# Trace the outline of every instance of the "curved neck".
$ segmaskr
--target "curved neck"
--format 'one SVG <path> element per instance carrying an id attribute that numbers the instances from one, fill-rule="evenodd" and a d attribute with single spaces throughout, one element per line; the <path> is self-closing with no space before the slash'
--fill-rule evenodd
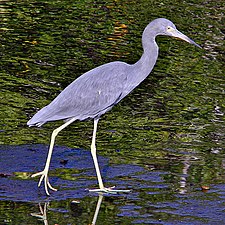
<path id="1" fill-rule="evenodd" d="M 121 99 L 131 92 L 135 87 L 136 87 L 149 75 L 153 68 L 155 64 L 158 57 L 158 47 L 155 41 L 155 35 L 148 30 L 147 29 L 147 33 L 145 28 L 142 38 L 143 53 L 140 59 L 134 64 L 128 66 L 127 80 L 126 89 L 121 97 Z"/>
<path id="2" fill-rule="evenodd" d="M 139 80 L 139 84 L 142 81 L 149 75 L 153 68 L 155 64 L 158 57 L 158 46 L 156 42 L 155 41 L 155 36 L 149 35 L 145 36 L 145 33 L 143 33 L 142 41 L 143 49 L 143 53 L 140 59 L 134 64 L 133 63 L 133 68 L 135 68 L 135 77 Z M 148 38 L 147 40 L 147 37 L 151 37 L 153 38 Z"/>

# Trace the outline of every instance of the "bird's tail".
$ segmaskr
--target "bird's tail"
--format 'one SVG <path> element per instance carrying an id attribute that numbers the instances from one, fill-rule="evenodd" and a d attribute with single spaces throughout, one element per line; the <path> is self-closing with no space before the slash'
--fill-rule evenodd
<path id="1" fill-rule="evenodd" d="M 27 124 L 29 127 L 33 126 L 37 126 L 39 127 L 43 125 L 44 123 L 48 122 L 48 119 L 50 114 L 50 110 L 47 110 L 47 107 L 45 107 L 43 108 L 36 113 L 27 123 Z"/>

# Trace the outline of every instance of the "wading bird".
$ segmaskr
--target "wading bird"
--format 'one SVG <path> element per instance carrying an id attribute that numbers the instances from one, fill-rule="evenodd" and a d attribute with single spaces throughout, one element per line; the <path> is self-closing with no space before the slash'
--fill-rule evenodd
<path id="1" fill-rule="evenodd" d="M 158 18 L 149 23 L 143 32 L 142 39 L 143 53 L 141 57 L 136 63 L 131 65 L 124 62 L 117 61 L 108 63 L 97 67 L 85 73 L 70 84 L 49 104 L 36 113 L 26 124 L 30 126 L 41 126 L 49 121 L 63 120 L 65 123 L 53 131 L 50 144 L 46 163 L 43 171 L 32 175 L 32 177 L 41 176 L 38 185 L 39 187 L 44 179 L 45 192 L 48 196 L 49 194 L 48 188 L 55 190 L 50 184 L 48 177 L 49 168 L 55 139 L 58 133 L 70 124 L 77 120 L 94 119 L 94 126 L 91 147 L 91 151 L 96 171 L 99 187 L 99 189 L 95 189 L 90 191 L 105 192 L 111 192 L 128 191 L 126 190 L 116 190 L 112 188 L 105 188 L 102 179 L 97 159 L 96 150 L 96 139 L 97 125 L 100 117 L 118 103 L 145 79 L 149 75 L 153 68 L 158 57 L 158 46 L 155 40 L 157 35 L 164 35 L 179 38 L 187 42 L 195 45 L 200 48 L 195 42 L 177 30 L 174 24 L 169 20 L 162 18 Z"/>

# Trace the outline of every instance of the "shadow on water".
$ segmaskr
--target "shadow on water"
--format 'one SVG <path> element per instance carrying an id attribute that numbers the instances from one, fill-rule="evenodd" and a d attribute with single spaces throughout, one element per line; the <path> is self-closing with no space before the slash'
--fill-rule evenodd
<path id="1" fill-rule="evenodd" d="M 225 206 L 223 202 L 225 194 L 225 183 L 201 188 L 199 183 L 190 179 L 191 174 L 190 169 L 195 164 L 200 162 L 196 154 L 184 156 L 178 160 L 182 163 L 182 172 L 173 174 L 165 168 L 154 168 L 154 163 L 150 166 L 146 166 L 123 164 L 111 164 L 109 160 L 105 157 L 100 156 L 99 160 L 103 174 L 104 179 L 107 186 L 115 186 L 119 188 L 132 190 L 130 194 L 110 195 L 99 195 L 90 193 L 86 190 L 97 186 L 97 182 L 90 152 L 82 149 L 72 149 L 64 147 L 56 146 L 51 166 L 50 179 L 53 185 L 58 188 L 57 192 L 51 193 L 50 197 L 46 196 L 42 187 L 38 189 L 37 184 L 38 180 L 29 178 L 31 174 L 42 169 L 47 153 L 47 146 L 41 145 L 23 145 L 19 146 L 1 146 L 0 150 L 1 154 L 0 159 L 1 163 L 0 208 L 0 224 L 21 224 L 25 220 L 29 224 L 39 224 L 40 219 L 45 224 L 91 224 L 96 224 L 112 224 L 112 222 L 120 224 L 180 224 L 180 222 L 187 224 L 223 224 L 225 220 L 224 214 Z M 171 163 L 168 157 L 167 164 Z"/>
<path id="2" fill-rule="evenodd" d="M 62 200 L 75 197 L 82 198 L 88 195 L 88 189 L 93 189 L 97 184 L 96 177 L 91 155 L 89 151 L 78 149 L 70 149 L 57 146 L 55 148 L 54 158 L 51 163 L 51 170 L 50 174 L 53 185 L 59 187 L 60 191 L 55 192 L 54 191 L 50 197 L 46 197 L 43 188 L 37 188 L 37 183 L 38 179 L 31 179 L 30 177 L 33 172 L 41 170 L 45 161 L 48 148 L 42 145 L 22 145 L 20 146 L 14 146 L 1 148 L 2 153 L 0 157 L 1 161 L 1 174 L 2 178 L 1 195 L 1 199 L 20 201 L 28 201 L 37 202 L 47 200 Z M 139 172 L 144 171 L 141 167 L 133 165 L 125 165 L 125 164 L 109 166 L 109 163 L 107 159 L 103 157 L 99 157 L 99 163 L 101 164 L 103 176 L 107 174 L 108 180 L 104 180 L 110 185 L 111 183 L 121 188 L 127 188 L 128 182 L 125 178 L 127 178 Z M 16 160 L 16 168 L 12 166 Z M 118 181 L 118 177 L 124 178 Z"/>

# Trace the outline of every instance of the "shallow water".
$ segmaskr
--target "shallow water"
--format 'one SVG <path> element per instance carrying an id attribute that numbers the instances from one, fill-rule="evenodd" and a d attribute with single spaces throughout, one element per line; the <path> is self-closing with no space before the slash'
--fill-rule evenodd
<path id="1" fill-rule="evenodd" d="M 72 149 L 56 146 L 54 155 L 51 166 L 51 183 L 58 188 L 57 192 L 51 193 L 51 197 L 46 197 L 43 188 L 37 189 L 37 180 L 30 179 L 30 174 L 41 169 L 47 150 L 47 146 L 41 145 L 23 145 L 19 146 L 5 146 L 0 149 L 2 153 L 0 158 L 1 162 L 1 182 L 0 195 L 1 197 L 0 224 L 39 224 L 38 218 L 44 222 L 48 221 L 51 224 L 90 224 L 95 216 L 97 219 L 97 224 L 110 224 L 110 223 L 121 224 L 223 224 L 225 207 L 224 202 L 225 187 L 224 183 L 210 185 L 210 190 L 203 191 L 197 182 L 191 180 L 189 176 L 191 168 L 200 161 L 187 155 L 183 163 L 183 167 L 182 172 L 172 173 L 165 168 L 154 168 L 152 163 L 151 167 L 132 164 L 116 164 L 110 163 L 109 159 L 105 157 L 99 157 L 105 183 L 109 186 L 116 185 L 117 188 L 132 190 L 129 194 L 119 194 L 115 195 L 105 194 L 100 205 L 99 212 L 95 214 L 98 198 L 97 194 L 90 193 L 87 189 L 91 189 L 96 187 L 96 180 L 92 162 L 90 152 L 82 149 Z M 170 159 L 164 160 L 167 166 L 171 164 Z M 16 167 L 11 167 L 16 162 Z"/>
<path id="2" fill-rule="evenodd" d="M 224 1 L 198 1 L 184 2 L 120 1 L 95 2 L 91 1 L 52 1 L 1 1 L 0 6 L 0 13 L 3 19 L 0 27 L 1 35 L 0 118 L 0 224 L 90 224 L 96 215 L 98 224 L 224 224 L 224 188 L 225 184 L 224 173 L 224 112 L 225 108 L 224 101 Z M 97 186 L 94 168 L 89 150 L 92 132 L 92 121 L 76 122 L 58 135 L 50 170 L 50 182 L 59 189 L 49 197 L 45 196 L 43 188 L 37 188 L 38 179 L 31 179 L 30 175 L 43 169 L 51 133 L 61 122 L 47 124 L 40 128 L 28 128 L 25 123 L 39 109 L 47 104 L 72 81 L 83 73 L 97 66 L 110 61 L 120 60 L 130 63 L 136 62 L 142 54 L 141 35 L 144 28 L 149 22 L 158 17 L 165 17 L 172 20 L 179 29 L 204 48 L 200 49 L 186 43 L 167 37 L 157 37 L 160 50 L 160 56 L 152 73 L 136 90 L 100 119 L 97 140 L 97 145 L 101 170 L 106 185 L 133 190 L 128 194 L 103 196 L 99 212 L 95 214 L 98 196 L 85 190 Z"/>

